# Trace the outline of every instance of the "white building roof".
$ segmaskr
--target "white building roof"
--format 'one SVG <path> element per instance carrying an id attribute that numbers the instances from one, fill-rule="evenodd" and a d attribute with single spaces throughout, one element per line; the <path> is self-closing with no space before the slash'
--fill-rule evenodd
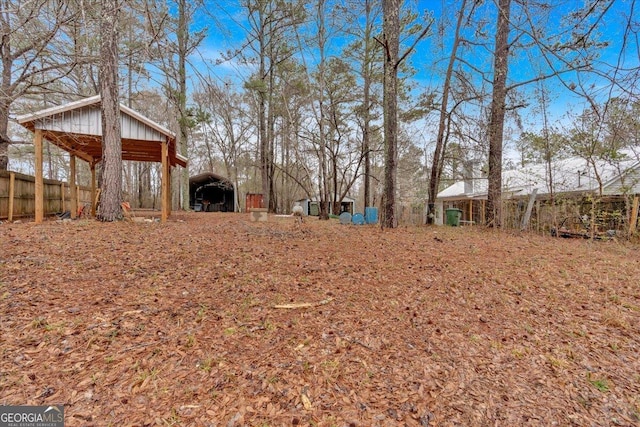
<path id="1" fill-rule="evenodd" d="M 628 152 L 622 159 L 614 161 L 597 160 L 594 166 L 587 163 L 585 159 L 573 157 L 552 162 L 551 167 L 551 173 L 554 193 L 599 193 L 599 182 L 602 182 L 603 194 L 610 195 L 640 192 L 640 163 L 634 153 Z M 502 190 L 504 198 L 524 196 L 531 194 L 533 189 L 537 189 L 539 197 L 551 193 L 551 186 L 548 178 L 549 173 L 547 164 L 531 164 L 517 169 L 504 171 L 502 179 L 503 183 Z M 482 199 L 487 197 L 487 178 L 476 178 L 472 180 L 473 187 L 465 192 L 465 184 L 464 180 L 455 183 L 438 194 L 437 199 Z"/>

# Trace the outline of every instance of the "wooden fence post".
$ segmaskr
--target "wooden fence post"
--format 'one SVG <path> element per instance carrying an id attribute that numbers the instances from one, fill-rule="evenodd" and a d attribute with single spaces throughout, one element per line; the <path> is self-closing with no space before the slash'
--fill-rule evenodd
<path id="1" fill-rule="evenodd" d="M 633 201 L 631 217 L 630 222 L 629 234 L 631 235 L 635 233 L 637 225 L 638 214 L 639 206 L 639 196 L 635 196 Z"/>
<path id="2" fill-rule="evenodd" d="M 61 208 L 60 212 L 63 213 L 65 212 L 65 185 L 66 184 L 62 183 L 60 185 L 60 192 Z"/>
<path id="3" fill-rule="evenodd" d="M 15 191 L 15 173 L 11 171 L 10 176 L 9 190 L 8 211 L 8 222 L 12 222 L 13 220 L 14 201 Z"/>

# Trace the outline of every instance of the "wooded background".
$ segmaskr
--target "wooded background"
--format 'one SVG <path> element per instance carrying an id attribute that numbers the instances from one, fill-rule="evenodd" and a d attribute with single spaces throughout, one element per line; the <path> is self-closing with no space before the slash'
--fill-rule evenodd
<path id="1" fill-rule="evenodd" d="M 188 208 L 188 176 L 210 171 L 228 177 L 235 185 L 241 202 L 245 193 L 263 193 L 270 211 L 288 213 L 297 198 L 318 198 L 325 209 L 350 194 L 360 207 L 393 204 L 394 215 L 425 219 L 425 206 L 431 206 L 439 189 L 462 177 L 465 163 L 473 162 L 490 181 L 487 221 L 500 226 L 500 184 L 501 170 L 530 162 L 550 162 L 564 156 L 616 160 L 623 148 L 638 151 L 640 132 L 638 29 L 640 25 L 637 1 L 492 1 L 444 0 L 437 2 L 354 0 L 299 0 L 175 1 L 119 0 L 116 4 L 119 100 L 177 133 L 181 154 L 189 158 L 189 168 L 174 174 L 174 208 Z M 102 8 L 92 2 L 52 0 L 5 0 L 0 13 L 2 76 L 0 83 L 0 168 L 31 174 L 33 170 L 31 136 L 15 126 L 10 117 L 100 93 L 99 76 Z M 122 167 L 123 197 L 135 207 L 153 208 L 158 195 L 158 165 L 126 162 Z M 68 180 L 67 155 L 48 145 L 45 154 L 45 175 L 52 180 Z M 398 82 L 386 99 L 398 97 L 397 113 L 385 113 L 385 65 L 397 74 Z M 88 168 L 78 165 L 78 183 L 88 185 Z M 390 35 L 397 30 L 399 49 L 390 57 Z M 391 115 L 398 118 L 396 128 L 390 131 Z M 397 22 L 386 21 L 397 10 Z"/>

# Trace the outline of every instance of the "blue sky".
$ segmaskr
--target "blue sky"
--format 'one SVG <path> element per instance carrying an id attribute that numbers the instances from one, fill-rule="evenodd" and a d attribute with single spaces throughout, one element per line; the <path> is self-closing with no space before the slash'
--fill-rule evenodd
<path id="1" fill-rule="evenodd" d="M 249 76 L 251 68 L 238 64 L 235 60 L 219 62 L 224 52 L 238 48 L 246 41 L 247 27 L 245 13 L 238 0 L 209 1 L 211 15 L 199 14 L 194 27 L 208 26 L 209 30 L 208 36 L 193 62 L 201 71 L 221 80 L 230 79 L 240 87 L 243 79 Z M 637 41 L 632 39 L 621 56 L 622 48 L 621 43 L 625 29 L 626 18 L 637 0 L 615 0 L 598 26 L 597 33 L 601 39 L 610 42 L 609 46 L 600 50 L 600 61 L 614 65 L 620 57 L 625 67 L 638 67 L 640 62 Z M 435 35 L 428 37 L 419 44 L 411 60 L 416 72 L 412 78 L 418 87 L 417 92 L 439 89 L 450 48 L 453 21 L 447 28 L 442 40 Z M 585 100 L 573 94 L 555 78 L 544 81 L 544 87 L 549 91 L 550 99 L 549 113 L 553 120 L 559 121 L 566 120 L 567 111 L 579 111 L 588 105 Z M 511 60 L 509 74 L 511 82 L 526 81 L 540 70 L 549 71 L 535 49 L 515 52 Z M 437 23 L 444 13 L 451 21 L 455 20 L 456 9 L 451 6 L 452 2 L 448 0 L 421 0 L 405 2 L 421 15 L 428 13 L 435 17 L 434 32 L 438 32 Z M 547 25 L 555 29 L 560 28 L 564 16 L 584 5 L 584 0 L 556 0 Z M 485 1 L 478 14 L 486 19 L 485 26 L 467 30 L 466 35 L 475 40 L 472 33 L 477 30 L 484 33 L 487 41 L 492 45 L 496 7 L 492 1 Z M 465 60 L 487 72 L 489 81 L 492 62 L 491 51 L 480 47 L 474 54 L 465 53 Z M 609 95 L 605 87 L 606 81 L 594 77 L 584 79 L 584 84 L 603 87 L 602 95 Z M 534 84 L 520 89 L 523 100 L 532 104 Z M 535 127 L 538 119 L 531 109 L 525 116 L 525 125 Z M 579 83 L 574 72 L 562 76 L 567 84 Z M 307 50 L 304 54 L 307 65 L 314 62 L 313 53 Z M 343 35 L 333 35 L 333 44 L 344 42 Z M 513 17 L 518 17 L 517 9 L 514 5 Z M 542 19 L 539 15 L 533 19 Z M 600 4 L 611 3 L 606 1 Z"/>

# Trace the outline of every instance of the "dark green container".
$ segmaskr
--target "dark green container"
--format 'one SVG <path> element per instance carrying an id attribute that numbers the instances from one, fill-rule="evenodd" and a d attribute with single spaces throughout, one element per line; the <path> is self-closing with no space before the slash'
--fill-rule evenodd
<path id="1" fill-rule="evenodd" d="M 461 217 L 462 215 L 462 210 L 455 208 L 449 208 L 445 210 L 446 214 L 446 224 L 450 226 L 459 226 Z"/>

